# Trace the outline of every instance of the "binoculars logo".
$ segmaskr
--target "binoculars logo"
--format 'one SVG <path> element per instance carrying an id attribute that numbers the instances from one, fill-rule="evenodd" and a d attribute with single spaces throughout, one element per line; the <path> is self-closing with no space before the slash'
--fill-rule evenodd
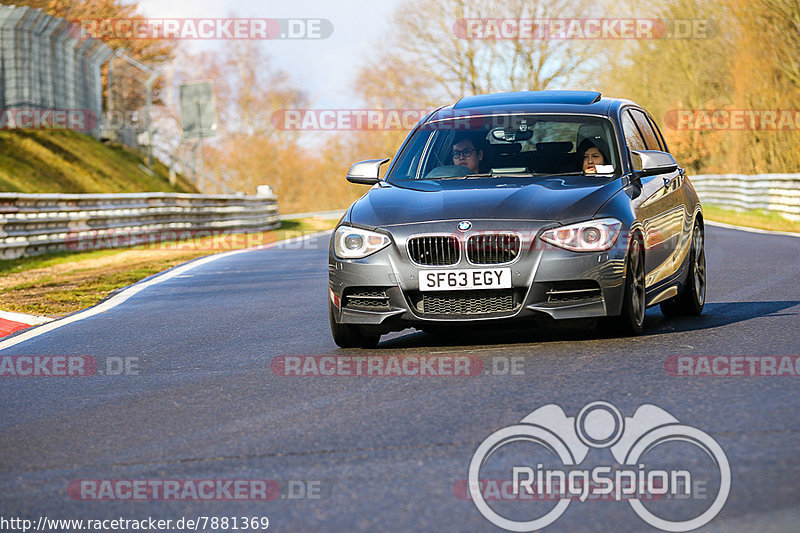
<path id="1" fill-rule="evenodd" d="M 689 531 L 705 525 L 717 515 L 725 504 L 730 490 L 731 470 L 725 453 L 713 438 L 699 429 L 682 424 L 667 411 L 650 404 L 641 405 L 631 417 L 623 417 L 618 409 L 610 403 L 598 401 L 587 405 L 574 417 L 567 417 L 560 405 L 550 404 L 539 408 L 515 424 L 494 432 L 479 445 L 471 460 L 468 479 L 469 494 L 480 513 L 493 524 L 510 531 L 523 532 L 541 529 L 553 523 L 562 515 L 573 500 L 584 501 L 591 496 L 618 501 L 627 501 L 638 516 L 647 523 L 662 530 L 676 532 Z M 688 469 L 654 469 L 659 451 L 671 450 L 670 446 L 688 447 L 702 459 L 710 459 L 716 482 L 716 494 L 708 506 L 704 500 L 701 506 L 679 507 L 681 501 L 690 501 L 698 484 Z M 540 516 L 520 518 L 519 507 L 502 515 L 498 505 L 490 506 L 482 490 L 487 477 L 481 469 L 491 470 L 487 464 L 494 456 L 494 463 L 504 463 L 499 469 L 507 473 L 509 459 L 512 465 L 510 478 L 513 496 L 528 494 L 518 500 L 547 502 L 546 509 Z M 617 466 L 604 465 L 591 468 L 579 468 L 591 449 L 609 449 Z M 530 461 L 530 446 L 536 447 L 536 456 L 542 454 L 560 465 L 554 468 L 543 467 L 542 461 Z M 498 453 L 501 447 L 526 446 L 524 455 Z M 698 465 L 679 452 L 671 454 L 671 461 L 683 459 L 694 468 Z M 644 504 L 663 501 L 669 504 L 662 507 Z M 699 499 L 708 500 L 704 491 Z"/>

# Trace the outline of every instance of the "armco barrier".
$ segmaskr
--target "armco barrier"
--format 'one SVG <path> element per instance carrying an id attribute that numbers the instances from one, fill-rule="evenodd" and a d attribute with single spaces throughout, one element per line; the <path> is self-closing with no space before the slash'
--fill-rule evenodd
<path id="1" fill-rule="evenodd" d="M 725 208 L 736 210 L 764 210 L 780 214 L 786 218 L 794 220 L 800 220 L 800 174 L 765 174 L 755 175 L 723 174 L 721 175 L 697 175 L 689 177 L 703 203 L 712 204 Z"/>
<path id="2" fill-rule="evenodd" d="M 56 251 L 81 249 L 81 243 L 96 242 L 99 238 L 105 244 L 118 242 L 119 246 L 145 240 L 153 236 L 202 231 L 223 232 L 268 230 L 280 225 L 276 196 L 212 195 L 173 193 L 84 194 L 42 194 L 0 193 L 0 258 L 7 259 Z M 120 235 L 125 239 L 105 238 Z"/>

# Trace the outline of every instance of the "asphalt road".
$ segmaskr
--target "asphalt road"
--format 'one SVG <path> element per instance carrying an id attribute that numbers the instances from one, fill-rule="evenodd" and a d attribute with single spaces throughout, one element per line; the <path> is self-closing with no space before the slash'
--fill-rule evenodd
<path id="1" fill-rule="evenodd" d="M 0 356 L 77 355 L 94 357 L 106 374 L 87 377 L 0 378 L 0 517 L 80 519 L 217 516 L 268 516 L 271 531 L 496 531 L 470 501 L 455 497 L 454 484 L 466 478 L 470 460 L 479 443 L 494 431 L 517 422 L 540 406 L 557 403 L 572 417 L 587 403 L 605 399 L 629 417 L 641 404 L 653 404 L 712 436 L 726 453 L 732 472 L 731 496 L 706 531 L 799 531 L 800 515 L 800 377 L 676 377 L 665 372 L 665 360 L 676 355 L 800 355 L 800 238 L 707 228 L 708 293 L 705 313 L 699 318 L 666 320 L 657 308 L 648 311 L 645 335 L 637 338 L 608 338 L 580 330 L 464 331 L 444 338 L 410 330 L 385 337 L 377 350 L 339 350 L 330 339 L 327 321 L 327 237 L 297 245 L 225 256 L 143 289 L 120 305 L 4 349 Z M 272 370 L 276 356 L 327 355 L 468 355 L 480 358 L 488 372 L 474 377 L 284 377 Z M 81 501 L 66 489 L 79 479 L 114 480 L 267 479 L 281 481 L 281 495 L 270 501 Z M 623 502 L 574 502 L 548 531 L 610 531 L 653 530 Z M 107 375 L 121 360 L 133 364 L 126 375 Z M 501 373 L 502 362 L 520 357 L 516 373 Z M 295 499 L 303 486 L 312 497 Z"/>

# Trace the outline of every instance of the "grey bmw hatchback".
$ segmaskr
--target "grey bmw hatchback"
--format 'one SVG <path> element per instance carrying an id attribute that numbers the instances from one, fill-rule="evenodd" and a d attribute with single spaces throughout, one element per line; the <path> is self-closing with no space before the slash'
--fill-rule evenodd
<path id="1" fill-rule="evenodd" d="M 536 91 L 471 96 L 431 112 L 414 127 L 380 179 L 380 167 L 390 159 L 367 160 L 352 165 L 346 179 L 372 187 L 348 209 L 333 232 L 329 252 L 329 321 L 335 343 L 342 347 L 374 347 L 382 334 L 411 327 L 432 331 L 442 326 L 595 318 L 621 335 L 638 335 L 643 329 L 646 308 L 660 303 L 664 315 L 699 315 L 704 307 L 706 280 L 703 215 L 699 199 L 685 172 L 673 158 L 656 123 L 646 111 L 630 100 L 606 98 L 592 91 Z"/>

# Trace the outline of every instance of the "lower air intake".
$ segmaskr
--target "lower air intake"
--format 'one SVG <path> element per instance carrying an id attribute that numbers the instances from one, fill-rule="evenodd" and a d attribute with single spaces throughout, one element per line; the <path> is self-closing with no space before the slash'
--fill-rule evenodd
<path id="1" fill-rule="evenodd" d="M 515 305 L 513 289 L 490 291 L 486 290 L 472 291 L 450 291 L 439 293 L 423 293 L 421 300 L 417 304 L 417 310 L 423 315 L 477 315 L 505 313 L 514 311 Z"/>

